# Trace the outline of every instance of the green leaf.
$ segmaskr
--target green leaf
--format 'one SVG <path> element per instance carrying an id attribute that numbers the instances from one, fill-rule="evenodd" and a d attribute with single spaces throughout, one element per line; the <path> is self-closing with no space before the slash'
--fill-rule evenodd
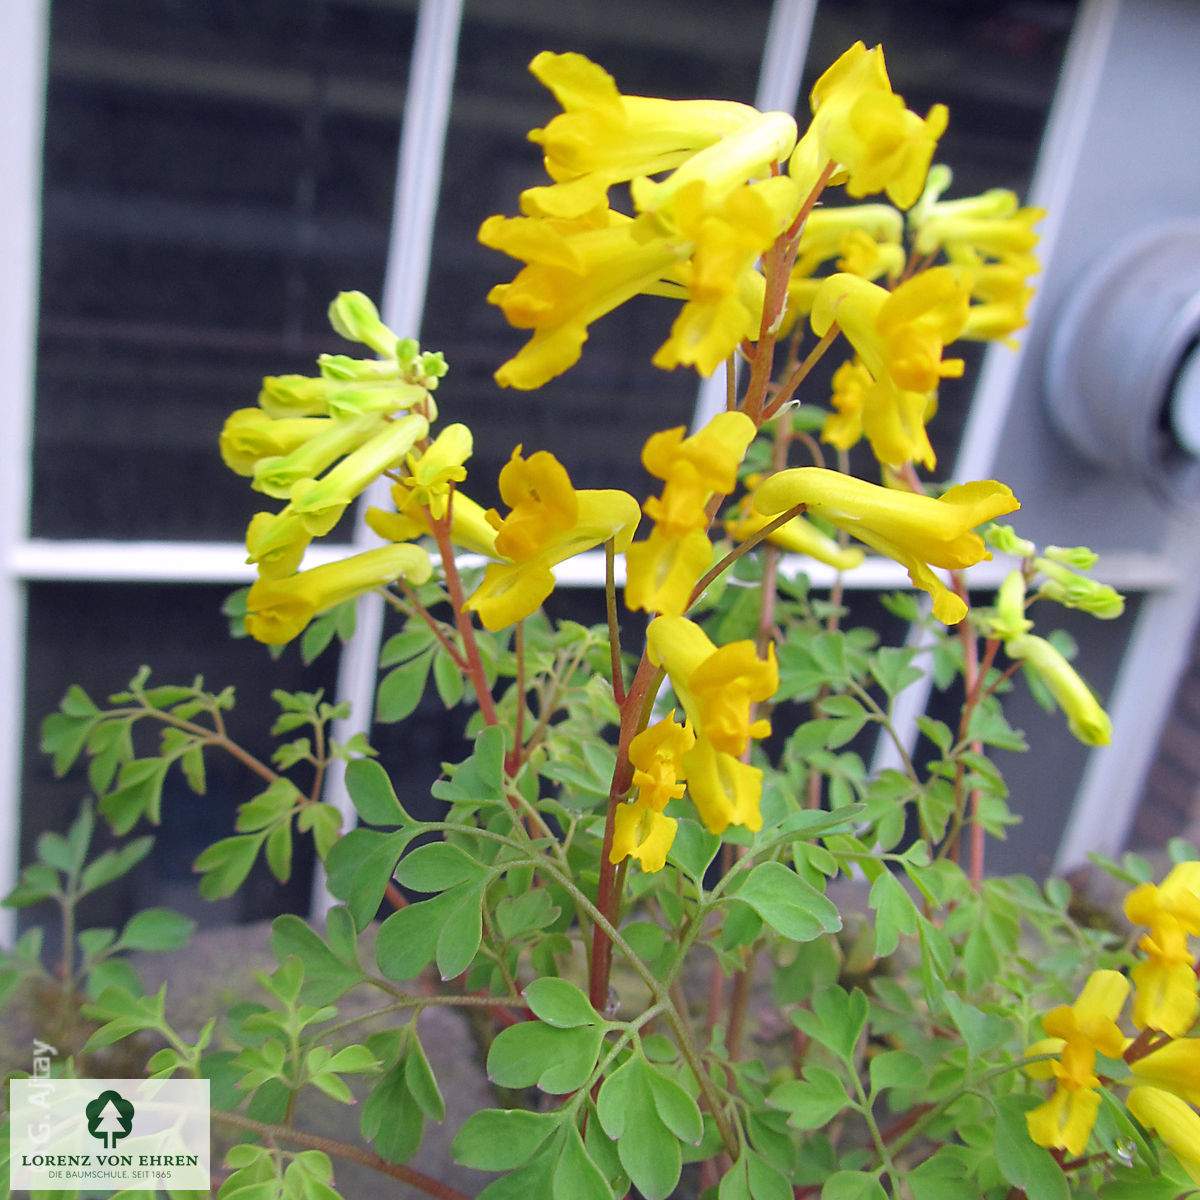
<path id="1" fill-rule="evenodd" d="M 242 884 L 252 868 L 263 840 L 261 833 L 225 838 L 206 848 L 197 858 L 193 866 L 194 870 L 204 874 L 199 886 L 200 894 L 206 899 L 211 900 L 232 895 Z"/>
<path id="2" fill-rule="evenodd" d="M 383 826 L 407 826 L 415 824 L 414 820 L 404 809 L 397 797 L 388 774 L 378 762 L 369 758 L 353 760 L 346 766 L 345 785 L 360 819 L 369 824 Z"/>
<path id="3" fill-rule="evenodd" d="M 908 647 L 900 648 L 885 647 L 877 651 L 869 661 L 869 669 L 876 680 L 890 698 L 922 679 L 925 674 L 919 669 L 911 665 L 916 652 L 915 648 Z"/>
<path id="4" fill-rule="evenodd" d="M 401 860 L 394 875 L 401 885 L 420 892 L 430 893 L 441 892 L 461 884 L 478 880 L 488 873 L 488 868 L 477 861 L 456 845 L 440 841 L 418 846 Z"/>
<path id="5" fill-rule="evenodd" d="M 386 833 L 363 829 L 355 829 L 342 836 L 329 850 L 325 860 L 327 883 L 332 894 L 345 902 L 356 929 L 364 930 L 374 919 L 398 860 L 419 829 L 412 828 Z"/>
<path id="6" fill-rule="evenodd" d="M 704 1131 L 703 1121 L 696 1100 L 674 1079 L 660 1069 L 650 1066 L 645 1073 L 658 1114 L 663 1123 L 680 1141 L 695 1146 L 700 1144 Z"/>
<path id="7" fill-rule="evenodd" d="M 678 821 L 675 839 L 668 853 L 668 859 L 690 876 L 701 888 L 704 875 L 719 850 L 721 843 L 720 837 L 711 833 L 698 822 L 684 818 Z"/>
<path id="8" fill-rule="evenodd" d="M 70 769 L 87 743 L 98 716 L 72 716 L 63 711 L 46 717 L 42 723 L 40 748 L 43 752 L 53 756 L 53 769 L 56 776 L 61 777 Z"/>
<path id="9" fill-rule="evenodd" d="M 177 949 L 186 945 L 196 927 L 195 921 L 173 910 L 159 907 L 147 909 L 136 913 L 125 926 L 118 943 L 119 949 L 162 952 Z"/>
<path id="10" fill-rule="evenodd" d="M 873 1095 L 891 1088 L 909 1088 L 922 1085 L 924 1069 L 921 1059 L 917 1056 L 904 1050 L 889 1050 L 876 1054 L 871 1058 L 869 1069 L 871 1089 Z"/>
<path id="11" fill-rule="evenodd" d="M 447 709 L 454 708 L 460 701 L 464 692 L 465 684 L 464 677 L 458 666 L 445 651 L 439 647 L 434 656 L 433 669 L 435 684 L 440 698 Z"/>
<path id="12" fill-rule="evenodd" d="M 616 1141 L 621 1163 L 633 1183 L 647 1200 L 665 1200 L 674 1190 L 680 1177 L 682 1162 L 678 1141 L 664 1125 L 658 1113 L 648 1076 L 649 1068 L 640 1057 L 634 1056 L 604 1081 L 597 1099 L 597 1114 L 605 1132 Z"/>
<path id="13" fill-rule="evenodd" d="M 166 760 L 158 758 L 134 759 L 121 768 L 118 788 L 101 799 L 99 809 L 117 834 L 127 834 L 144 814 L 154 824 L 159 824 L 161 805 L 161 793 L 168 765 Z"/>
<path id="14" fill-rule="evenodd" d="M 388 1070 L 366 1099 L 360 1119 L 360 1131 L 365 1139 L 372 1143 L 376 1152 L 389 1162 L 400 1163 L 408 1161 L 420 1148 L 424 1131 L 424 1115 L 407 1082 L 406 1064 L 403 1058 Z"/>
<path id="15" fill-rule="evenodd" d="M 274 876 L 281 882 L 286 882 L 290 876 L 292 857 L 292 827 L 290 819 L 275 826 L 266 837 L 265 848 L 265 857 L 268 865 Z"/>
<path id="16" fill-rule="evenodd" d="M 450 912 L 438 936 L 435 954 L 435 962 L 443 980 L 454 979 L 465 972 L 476 956 L 482 941 L 482 917 L 483 891 L 486 880 L 480 880 L 476 883 L 461 886 L 445 893 L 459 897 L 458 903 Z"/>
<path id="17" fill-rule="evenodd" d="M 451 1150 L 454 1161 L 461 1165 L 481 1170 L 500 1171 L 513 1169 L 529 1161 L 539 1149 L 557 1130 L 563 1118 L 560 1112 L 538 1113 L 521 1110 L 484 1109 L 473 1113 L 463 1125 L 454 1139 Z"/>
<path id="18" fill-rule="evenodd" d="M 102 1022 L 101 1026 L 93 1033 L 84 1047 L 84 1052 L 91 1052 L 112 1044 L 134 1033 L 144 1030 L 162 1030 L 165 1024 L 164 1011 L 166 987 L 165 982 L 154 997 L 137 996 L 122 988 L 112 987 L 105 989 L 95 1001 L 82 1006 L 82 1013 L 91 1020 Z"/>
<path id="19" fill-rule="evenodd" d="M 414 1099 L 426 1117 L 438 1122 L 445 1120 L 445 1102 L 419 1038 L 414 1033 L 410 1040 L 404 1061 L 406 1083 Z"/>
<path id="20" fill-rule="evenodd" d="M 534 1014 L 545 1024 L 558 1028 L 569 1028 L 604 1023 L 584 993 L 573 983 L 562 978 L 545 977 L 533 981 L 524 990 L 524 996 Z"/>
<path id="21" fill-rule="evenodd" d="M 821 1192 L 821 1200 L 887 1200 L 887 1194 L 874 1173 L 844 1170 L 834 1173 L 825 1183 Z"/>
<path id="22" fill-rule="evenodd" d="M 381 649 L 379 663 L 380 667 L 388 667 L 414 658 L 423 653 L 432 651 L 435 636 L 431 629 L 423 622 L 419 622 L 413 627 L 392 636 L 386 641 Z"/>
<path id="23" fill-rule="evenodd" d="M 791 1018 L 795 1024 L 849 1065 L 853 1065 L 855 1048 L 867 1021 L 869 1005 L 865 995 L 858 987 L 848 994 L 839 986 L 834 985 L 818 991 L 813 997 L 811 1012 L 802 1009 L 792 1012 Z"/>
<path id="24" fill-rule="evenodd" d="M 841 1078 L 833 1072 L 820 1066 L 809 1065 L 804 1068 L 804 1079 L 787 1081 L 774 1089 L 767 1098 L 769 1104 L 789 1113 L 788 1124 L 796 1129 L 813 1130 L 822 1128 L 851 1102 Z"/>
<path id="25" fill-rule="evenodd" d="M 554 1172 L 552 1187 L 552 1200 L 613 1200 L 613 1194 L 604 1173 L 587 1152 L 575 1124 L 570 1124 L 565 1127 L 562 1145 Z"/>
<path id="26" fill-rule="evenodd" d="M 718 1200 L 791 1200 L 793 1189 L 784 1176 L 762 1157 L 751 1151 L 744 1151 L 738 1160 L 722 1178 L 718 1191 Z"/>
<path id="27" fill-rule="evenodd" d="M 463 889 L 451 889 L 430 899 L 410 904 L 387 917 L 380 926 L 376 942 L 376 962 L 386 978 L 397 980 L 412 979 L 422 971 L 434 958 L 443 929 L 460 906 L 463 898 Z"/>
<path id="28" fill-rule="evenodd" d="M 554 902 L 550 893 L 545 887 L 535 887 L 516 896 L 503 897 L 496 906 L 495 916 L 501 937 L 510 942 L 523 934 L 543 929 L 559 917 L 561 910 Z"/>
<path id="29" fill-rule="evenodd" d="M 431 788 L 431 794 L 436 798 L 451 803 L 466 803 L 473 804 L 488 803 L 505 804 L 504 777 L 505 732 L 500 726 L 487 726 L 477 735 L 472 756 L 458 764 L 442 764 L 450 778 L 436 781 Z"/>
<path id="30" fill-rule="evenodd" d="M 489 1078 L 500 1087 L 519 1088 L 537 1085 L 542 1091 L 555 1095 L 569 1094 L 587 1083 L 595 1067 L 605 1032 L 604 1026 L 589 1025 L 572 1028 L 557 1028 L 538 1021 L 524 1021 L 502 1030 L 493 1041 L 488 1053 L 487 1068 Z"/>
<path id="31" fill-rule="evenodd" d="M 875 912 L 875 955 L 879 958 L 887 958 L 897 949 L 901 932 L 911 937 L 917 933 L 917 909 L 912 899 L 897 878 L 888 870 L 880 875 L 871 888 L 868 903 Z"/>
<path id="32" fill-rule="evenodd" d="M 93 891 L 123 876 L 149 854 L 155 841 L 152 837 L 144 836 L 133 840 L 118 848 L 105 851 L 85 867 L 80 877 L 79 896 Z"/>
<path id="33" fill-rule="evenodd" d="M 998 1016 L 986 1013 L 960 998 L 952 992 L 947 991 L 943 997 L 943 1004 L 957 1027 L 962 1034 L 972 1060 L 978 1060 L 989 1051 L 1005 1043 L 1013 1032 L 1012 1023 Z"/>
<path id="34" fill-rule="evenodd" d="M 310 1003 L 318 1005 L 329 1004 L 365 980 L 366 976 L 356 962 L 346 962 L 304 920 L 293 914 L 285 914 L 272 922 L 271 947 L 277 961 L 283 962 L 293 955 L 300 960 L 304 969 L 304 997 Z M 335 908 L 330 911 L 327 921 L 332 924 L 341 918 L 334 918 L 333 913 L 345 913 L 345 909 Z"/>
<path id="35" fill-rule="evenodd" d="M 995 1130 L 995 1150 L 996 1162 L 1005 1179 L 1015 1187 L 1023 1188 L 1029 1200 L 1070 1200 L 1070 1190 L 1061 1167 L 1048 1150 L 1035 1144 L 1030 1138 L 1024 1113 L 1039 1102 L 1038 1097 L 1013 1095 L 992 1099 L 997 1115 Z"/>
<path id="36" fill-rule="evenodd" d="M 390 723 L 398 722 L 409 716 L 417 708 L 423 694 L 433 657 L 431 651 L 402 664 L 386 674 L 379 684 L 376 703 L 376 719 L 381 722 Z"/>
<path id="37" fill-rule="evenodd" d="M 748 905 L 769 925 L 786 938 L 800 942 L 809 941 L 825 933 L 839 931 L 842 925 L 841 916 L 836 907 L 825 895 L 781 863 L 768 861 L 759 864 L 748 872 L 745 881 L 736 893 L 736 899 Z"/>

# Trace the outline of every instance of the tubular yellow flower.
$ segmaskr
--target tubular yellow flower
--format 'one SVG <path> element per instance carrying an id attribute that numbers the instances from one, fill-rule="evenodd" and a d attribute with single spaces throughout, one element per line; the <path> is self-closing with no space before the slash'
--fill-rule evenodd
<path id="1" fill-rule="evenodd" d="M 467 475 L 462 463 L 473 453 L 473 439 L 470 429 L 465 425 L 457 423 L 446 426 L 428 448 L 419 455 L 411 453 L 405 458 L 410 474 L 401 478 L 401 482 L 410 492 L 415 503 L 428 509 L 434 519 L 444 516 L 449 500 L 451 484 L 461 482 Z"/>
<path id="2" fill-rule="evenodd" d="M 765 480 L 755 492 L 754 509 L 765 515 L 775 515 L 803 503 L 814 514 L 825 518 L 854 537 L 906 566 L 913 584 L 933 596 L 935 617 L 950 625 L 956 623 L 966 615 L 966 603 L 943 585 L 929 567 L 962 568 L 991 557 L 981 537 L 972 531 L 977 525 L 1020 507 L 1010 489 L 994 480 L 976 481 L 950 488 L 942 497 L 934 498 L 881 487 L 829 470 L 814 467 L 787 469 Z"/>
<path id="3" fill-rule="evenodd" d="M 1108 745 L 1111 741 L 1111 721 L 1091 691 L 1071 665 L 1052 644 L 1033 634 L 1023 634 L 1005 641 L 1005 650 L 1011 657 L 1023 660 L 1046 686 L 1066 716 L 1071 733 L 1085 745 Z"/>
<path id="4" fill-rule="evenodd" d="M 1136 1060 L 1129 1067 L 1138 1082 L 1171 1092 L 1194 1105 L 1200 1105 L 1200 1039 L 1188 1039 L 1178 1038 Z"/>
<path id="5" fill-rule="evenodd" d="M 753 642 L 745 640 L 717 648 L 697 624 L 680 617 L 660 616 L 652 621 L 646 633 L 650 662 L 665 668 L 700 740 L 707 741 L 714 749 L 736 756 L 744 752 L 751 738 L 767 737 L 771 725 L 764 719 L 750 720 L 751 702 L 769 700 L 778 688 L 778 674 L 773 647 L 769 647 L 766 660 L 758 658 Z"/>
<path id="6" fill-rule="evenodd" d="M 662 869 L 676 833 L 678 821 L 635 802 L 618 806 L 614 815 L 613 841 L 609 857 L 610 862 L 616 864 L 628 857 L 638 858 L 643 872 L 652 873 Z"/>
<path id="7" fill-rule="evenodd" d="M 859 361 L 843 363 L 834 374 L 831 401 L 835 410 L 826 420 L 820 439 L 841 449 L 851 449 L 865 433 L 868 438 L 873 454 L 882 463 L 896 467 L 917 460 L 931 470 L 937 461 L 926 431 L 926 423 L 937 405 L 925 394 L 898 389 L 886 376 L 877 382 Z"/>
<path id="8" fill-rule="evenodd" d="M 800 515 L 791 519 L 768 536 L 766 540 L 790 552 L 810 557 L 840 570 L 852 570 L 864 562 L 864 554 L 860 547 L 843 547 Z M 746 541 L 773 519 L 754 512 L 749 508 L 750 497 L 746 498 L 739 513 L 725 522 L 726 533 L 735 541 Z"/>
<path id="9" fill-rule="evenodd" d="M 797 134 L 796 123 L 790 115 L 782 112 L 756 113 L 749 121 L 703 150 L 691 156 L 662 182 L 643 177 L 637 178 L 631 182 L 631 196 L 638 211 L 645 213 L 662 213 L 678 198 L 697 183 L 702 183 L 707 204 L 714 207 L 747 181 L 766 175 L 771 165 L 787 158 L 795 145 Z M 801 197 L 795 195 L 795 185 L 788 179 L 787 194 L 795 198 L 797 208 Z"/>
<path id="10" fill-rule="evenodd" d="M 1032 207 L 1018 208 L 1017 195 L 1005 189 L 993 189 L 981 195 L 960 200 L 935 202 L 924 211 L 917 222 L 914 249 L 923 256 L 944 249 L 952 262 L 975 266 L 989 259 L 1009 260 L 1018 256 L 1029 255 L 1040 238 L 1031 228 L 1046 216 L 1046 210 Z"/>
<path id="11" fill-rule="evenodd" d="M 634 768 L 632 783 L 639 790 L 635 801 L 643 807 L 661 812 L 670 800 L 680 798 L 684 792 L 684 785 L 678 780 L 682 773 L 680 766 L 681 757 L 695 744 L 695 734 L 690 728 L 675 721 L 673 709 L 667 717 L 648 727 L 632 739 L 629 749 L 629 759 Z"/>
<path id="12" fill-rule="evenodd" d="M 810 321 L 816 334 L 823 336 L 836 321 L 876 381 L 886 376 L 900 389 L 925 394 L 936 388 L 941 378 L 962 375 L 962 360 L 942 360 L 942 347 L 960 334 L 968 317 L 969 286 L 949 267 L 936 267 L 916 275 L 891 292 L 854 275 L 839 272 L 825 280 L 816 293 Z"/>
<path id="13" fill-rule="evenodd" d="M 862 42 L 856 42 L 819 78 L 811 94 L 813 125 L 825 158 L 838 162 L 848 171 L 847 193 L 856 198 L 884 190 L 898 207 L 906 209 L 915 204 L 921 193 L 936 144 L 948 123 L 948 112 L 944 105 L 934 105 L 924 119 L 906 109 L 902 98 L 892 92 L 881 47 L 867 50 Z"/>
<path id="14" fill-rule="evenodd" d="M 1043 1027 L 1048 1037 L 1062 1040 L 1060 1059 L 1051 1065 L 1058 1086 L 1049 1101 L 1025 1114 L 1031 1140 L 1042 1146 L 1065 1149 L 1073 1155 L 1081 1154 L 1086 1144 L 1099 1107 L 1098 1080 L 1093 1071 L 1096 1052 L 1118 1059 L 1124 1051 L 1126 1040 L 1116 1022 L 1129 992 L 1129 982 L 1118 971 L 1100 970 L 1092 973 L 1075 1004 L 1058 1006 L 1043 1018 Z"/>
<path id="15" fill-rule="evenodd" d="M 282 579 L 261 578 L 251 587 L 247 600 L 246 629 L 254 638 L 267 644 L 283 644 L 298 636 L 314 616 L 345 601 L 393 581 L 402 576 L 417 585 L 430 578 L 431 566 L 427 553 L 419 547 L 411 545 L 392 545 L 377 548 Z"/>
<path id="16" fill-rule="evenodd" d="M 712 561 L 712 549 L 706 532 L 709 521 L 707 506 L 714 495 L 730 493 L 736 485 L 737 469 L 756 433 L 753 421 L 741 412 L 718 413 L 697 433 L 685 439 L 683 426 L 655 433 L 645 444 L 641 458 L 648 472 L 666 482 L 661 496 L 649 499 L 643 509 L 656 524 L 647 541 L 631 546 L 626 553 L 627 578 L 624 601 L 629 608 L 681 616 L 697 582 Z"/>
<path id="17" fill-rule="evenodd" d="M 492 287 L 487 301 L 500 307 L 511 326 L 533 330 L 532 339 L 494 374 L 499 386 L 534 389 L 567 370 L 578 360 L 590 324 L 669 274 L 683 252 L 643 223 L 606 211 L 568 220 L 490 217 L 478 232 L 480 242 L 527 263 L 512 282 Z"/>
<path id="18" fill-rule="evenodd" d="M 264 378 L 258 399 L 259 407 L 271 418 L 280 418 L 325 415 L 328 411 L 327 398 L 331 382 L 324 378 L 299 375 L 284 375 Z"/>
<path id="19" fill-rule="evenodd" d="M 300 479 L 314 478 L 340 458 L 361 446 L 371 437 L 385 427 L 386 420 L 376 412 L 348 418 L 324 418 L 312 437 L 297 445 L 288 453 L 261 458 L 252 466 L 253 489 L 278 499 L 288 499 L 292 485 Z"/>
<path id="20" fill-rule="evenodd" d="M 1178 1038 L 1190 1031 L 1200 1010 L 1200 997 L 1197 993 L 1197 979 L 1194 969 L 1196 958 L 1188 949 L 1186 934 L 1178 923 L 1167 919 L 1151 934 L 1142 937 L 1137 945 L 1148 956 L 1131 970 L 1134 989 L 1133 1021 L 1137 1027 L 1153 1029 Z"/>
<path id="21" fill-rule="evenodd" d="M 434 534 L 413 491 L 398 482 L 390 491 L 397 508 L 397 512 L 388 512 L 372 507 L 366 511 L 365 520 L 369 527 L 385 540 L 400 542 Z M 498 557 L 495 547 L 496 529 L 488 522 L 485 509 L 462 491 L 455 489 L 451 507 L 450 539 L 453 543 L 469 551 L 491 557 Z"/>
<path id="22" fill-rule="evenodd" d="M 847 238 L 860 233 L 865 235 L 875 244 L 899 244 L 903 233 L 904 218 L 896 208 L 885 204 L 865 204 L 814 209 L 809 215 L 799 240 L 796 261 L 791 275 L 796 278 L 804 278 L 812 275 L 821 265 L 842 255 Z"/>
<path id="23" fill-rule="evenodd" d="M 298 568 L 313 536 L 298 515 L 294 513 L 290 505 L 279 513 L 259 512 L 252 517 L 246 532 L 247 562 L 257 565 L 259 577 L 277 579 L 293 574 Z"/>
<path id="24" fill-rule="evenodd" d="M 1179 923 L 1188 934 L 1200 935 L 1200 861 L 1187 861 L 1175 865 L 1159 885 L 1148 883 L 1140 885 L 1127 895 L 1124 907 L 1125 914 L 1132 923 L 1146 925 L 1154 928 L 1163 917 L 1168 917 Z"/>
<path id="25" fill-rule="evenodd" d="M 754 108 L 733 102 L 702 100 L 681 101 L 622 95 L 609 73 L 580 54 L 538 53 L 530 65 L 530 72 L 554 94 L 564 111 L 528 137 L 543 147 L 547 172 L 555 182 L 553 186 L 528 189 L 521 197 L 522 210 L 530 215 L 574 217 L 606 203 L 607 189 L 615 183 L 657 174 L 680 165 L 690 156 L 759 116 Z"/>
<path id="26" fill-rule="evenodd" d="M 1127 1099 L 1128 1110 L 1144 1125 L 1156 1132 L 1170 1149 L 1195 1183 L 1200 1184 L 1200 1116 L 1182 1100 L 1171 1094 L 1152 1087 L 1138 1087 L 1131 1090 Z"/>
<path id="27" fill-rule="evenodd" d="M 391 421 L 385 421 L 382 428 L 319 479 L 301 478 L 291 485 L 289 506 L 314 536 L 324 535 L 334 527 L 349 504 L 389 467 L 400 461 L 416 442 L 428 433 L 428 423 L 422 416 L 410 415 Z"/>
<path id="28" fill-rule="evenodd" d="M 565 470 L 549 452 L 541 451 L 524 460 L 519 445 L 500 474 L 500 494 L 513 511 L 504 519 L 491 510 L 487 519 L 496 530 L 495 551 L 511 562 L 490 564 L 479 587 L 465 605 L 478 613 L 485 628 L 495 632 L 533 613 L 554 589 L 553 565 L 613 538 L 617 552 L 626 551 L 640 518 L 637 501 L 619 490 L 574 490 Z"/>
<path id="29" fill-rule="evenodd" d="M 222 458 L 228 468 L 241 476 L 253 476 L 256 463 L 261 459 L 286 455 L 325 430 L 331 424 L 328 417 L 296 417 L 273 419 L 260 408 L 246 408 L 234 411 L 226 421 L 221 433 L 219 444 Z"/>
<path id="30" fill-rule="evenodd" d="M 693 748 L 684 755 L 682 765 L 686 776 L 688 792 L 707 828 L 714 834 L 721 834 L 730 824 L 743 826 L 755 833 L 763 826 L 759 805 L 762 783 L 762 771 L 743 762 L 733 755 L 717 750 L 707 738 L 699 738 Z"/>
<path id="31" fill-rule="evenodd" d="M 670 337 L 655 354 L 653 364 L 667 370 L 679 365 L 692 365 L 705 376 L 731 355 L 743 338 L 757 339 L 760 332 L 764 287 L 754 264 L 789 224 L 801 201 L 795 182 L 786 177 L 777 177 L 737 188 L 716 207 L 710 207 L 712 186 L 698 179 L 675 194 L 670 218 L 674 237 L 692 248 L 690 259 L 679 267 L 678 276 L 687 289 L 687 301 L 673 324 Z"/>

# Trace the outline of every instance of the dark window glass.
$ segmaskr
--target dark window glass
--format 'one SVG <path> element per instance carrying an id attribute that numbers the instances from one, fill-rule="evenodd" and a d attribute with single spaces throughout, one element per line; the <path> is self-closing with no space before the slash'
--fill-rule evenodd
<path id="1" fill-rule="evenodd" d="M 72 683 L 79 683 L 102 708 L 110 694 L 122 690 L 142 663 L 152 665 L 151 683 L 191 683 L 199 673 L 212 692 L 234 684 L 237 702 L 226 722 L 230 737 L 265 762 L 278 742 L 268 734 L 279 710 L 270 693 L 275 689 L 335 691 L 336 652 L 332 650 L 307 669 L 293 646 L 274 662 L 265 647 L 249 639 L 232 641 L 220 605 L 231 589 L 217 586 L 35 583 L 28 590 L 25 754 L 22 793 L 21 862 L 30 862 L 37 836 L 45 829 L 64 830 L 89 792 L 85 755 L 63 779 L 53 776 L 51 760 L 38 750 L 40 725 Z M 308 911 L 312 860 L 309 839 L 298 836 L 292 879 L 281 885 L 260 864 L 243 890 L 230 900 L 208 903 L 198 898 L 192 862 L 204 847 L 232 833 L 237 807 L 264 789 L 259 777 L 221 751 L 206 752 L 207 790 L 203 797 L 190 792 L 177 767 L 171 767 L 163 794 L 162 825 L 156 830 L 143 820 L 133 834 L 156 834 L 155 852 L 130 876 L 88 899 L 88 923 L 103 925 L 126 919 L 138 908 L 164 903 L 184 910 L 206 923 L 261 919 L 285 911 Z M 150 719 L 139 723 L 135 744 L 141 754 L 155 753 L 158 734 Z M 98 822 L 97 847 L 112 839 L 103 821 Z M 23 910 L 23 920 L 42 918 L 40 911 Z M 306 783 L 302 772 L 295 777 L 302 788 Z"/>
<path id="2" fill-rule="evenodd" d="M 220 463 L 215 439 L 228 412 L 254 403 L 262 375 L 312 370 L 315 354 L 332 347 L 325 311 L 335 292 L 349 287 L 380 294 L 391 218 L 398 134 L 414 25 L 411 9 L 331 0 L 105 0 L 57 0 L 52 7 L 45 150 L 43 260 L 34 456 L 33 535 L 38 536 L 241 540 L 246 520 L 262 501 Z"/>

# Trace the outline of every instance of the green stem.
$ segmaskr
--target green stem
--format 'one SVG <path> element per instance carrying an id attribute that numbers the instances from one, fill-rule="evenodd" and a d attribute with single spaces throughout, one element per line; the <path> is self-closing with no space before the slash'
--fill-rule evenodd
<path id="1" fill-rule="evenodd" d="M 756 546 L 777 529 L 805 511 L 806 505 L 802 503 L 780 514 L 730 551 L 702 577 L 694 587 L 688 602 L 687 608 L 691 608 L 711 583 L 741 557 Z"/>

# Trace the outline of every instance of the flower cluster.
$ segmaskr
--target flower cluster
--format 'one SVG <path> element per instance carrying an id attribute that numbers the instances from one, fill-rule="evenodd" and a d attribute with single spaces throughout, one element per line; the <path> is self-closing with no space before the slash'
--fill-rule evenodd
<path id="1" fill-rule="evenodd" d="M 1194 1106 L 1200 1104 L 1200 1038 L 1184 1036 L 1193 1030 L 1198 1010 L 1196 962 L 1187 938 L 1200 933 L 1200 862 L 1185 862 L 1173 868 L 1161 885 L 1142 884 L 1127 896 L 1124 911 L 1132 923 L 1150 927 L 1137 943 L 1144 956 L 1127 977 L 1114 969 L 1093 971 L 1075 1003 L 1052 1009 L 1041 1021 L 1047 1038 L 1029 1047 L 1029 1054 L 1056 1056 L 1025 1068 L 1032 1077 L 1056 1081 L 1052 1096 L 1026 1115 L 1030 1135 L 1037 1144 L 1079 1155 L 1084 1151 L 1101 1105 L 1100 1088 L 1117 1079 L 1129 1088 L 1126 1107 L 1145 1127 L 1157 1133 L 1196 1182 L 1200 1184 L 1200 1116 Z M 1132 1022 L 1140 1036 L 1127 1038 L 1118 1023 L 1131 989 L 1133 993 Z M 1106 1079 L 1098 1075 L 1097 1055 L 1111 1061 Z"/>

